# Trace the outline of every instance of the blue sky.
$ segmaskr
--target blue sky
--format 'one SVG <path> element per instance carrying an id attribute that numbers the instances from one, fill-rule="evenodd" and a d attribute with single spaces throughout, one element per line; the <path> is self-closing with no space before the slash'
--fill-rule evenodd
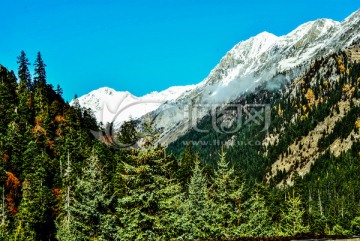
<path id="1" fill-rule="evenodd" d="M 48 82 L 54 85 L 60 84 L 64 91 L 64 99 L 71 100 L 75 93 L 80 96 L 100 87 L 108 86 L 118 90 L 127 90 L 138 96 L 157 90 L 163 90 L 174 85 L 196 84 L 204 79 L 225 53 L 237 43 L 263 31 L 267 31 L 279 35 L 284 35 L 302 23 L 319 18 L 330 18 L 340 21 L 359 8 L 360 4 L 358 0 L 322 0 L 282 1 L 278 0 L 266 1 L 198 0 L 131 0 L 26 0 L 1 0 L 0 64 L 17 72 L 16 58 L 23 49 L 33 64 L 36 54 L 40 50 L 47 67 Z"/>

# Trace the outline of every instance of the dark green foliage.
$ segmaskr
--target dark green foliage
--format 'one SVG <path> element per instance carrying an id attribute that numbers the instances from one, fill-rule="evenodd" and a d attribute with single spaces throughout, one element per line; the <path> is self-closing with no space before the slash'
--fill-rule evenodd
<path id="1" fill-rule="evenodd" d="M 119 131 L 118 138 L 119 144 L 123 146 L 124 148 L 129 147 L 135 145 L 139 138 L 138 133 L 135 128 L 136 126 L 136 125 L 135 121 L 131 120 L 130 121 L 124 122 L 121 126 Z"/>
<path id="2" fill-rule="evenodd" d="M 351 231 L 355 234 L 359 235 L 360 233 L 360 216 L 359 216 L 355 218 L 351 221 Z"/>
<path id="3" fill-rule="evenodd" d="M 184 187 L 190 182 L 190 179 L 192 175 L 192 170 L 194 169 L 195 165 L 195 160 L 198 158 L 194 152 L 192 144 L 191 143 L 186 146 L 186 147 L 184 151 L 181 155 L 179 159 L 179 164 L 180 168 L 178 172 L 178 178 L 181 182 Z"/>
<path id="4" fill-rule="evenodd" d="M 52 228 L 53 224 L 50 218 L 50 210 L 51 200 L 52 196 L 50 190 L 47 186 L 45 169 L 40 167 L 41 168 L 36 168 L 35 172 L 30 173 L 26 175 L 24 180 L 22 184 L 22 199 L 19 206 L 19 212 L 16 216 L 16 223 L 15 221 L 16 228 L 21 230 L 20 234 L 23 232 L 26 237 L 34 236 L 34 240 L 43 240 L 50 236 L 54 229 Z M 40 155 L 35 161 L 42 163 L 42 158 Z M 18 237 L 17 233 L 15 233 L 14 237 L 15 241 Z"/>
<path id="5" fill-rule="evenodd" d="M 34 81 L 35 89 L 37 86 L 41 86 L 44 87 L 46 84 L 46 73 L 45 69 L 46 65 L 43 61 L 42 58 L 40 51 L 39 53 L 38 51 L 36 60 L 34 64 L 35 68 L 35 72 Z"/>
<path id="6" fill-rule="evenodd" d="M 169 163 L 164 154 L 164 150 L 160 148 L 154 148 L 150 147 L 144 151 L 135 150 L 127 157 L 127 161 L 118 164 L 123 167 L 118 168 L 121 182 L 123 186 L 124 193 L 118 200 L 118 204 L 116 210 L 118 220 L 117 235 L 117 240 L 166 240 L 172 237 L 176 237 L 178 227 L 175 225 L 179 220 L 177 208 L 181 203 L 180 186 L 173 181 L 168 174 L 172 171 L 168 169 Z"/>
<path id="7" fill-rule="evenodd" d="M 292 194 L 288 194 L 288 196 L 285 203 L 285 207 L 283 211 L 282 209 L 281 216 L 281 220 L 279 229 L 278 234 L 280 234 L 286 236 L 294 236 L 300 233 L 305 233 L 309 232 L 309 227 L 304 225 L 303 216 L 305 212 L 305 211 L 302 205 L 301 197 L 297 194 L 296 195 L 294 189 Z"/>
<path id="8" fill-rule="evenodd" d="M 214 204 L 210 198 L 206 178 L 203 174 L 200 168 L 200 160 L 194 160 L 195 165 L 193 171 L 190 181 L 188 185 L 188 196 L 186 200 L 181 207 L 183 215 L 181 219 L 182 234 L 180 238 L 185 240 L 198 239 L 213 237 L 218 231 L 213 229 L 213 225 L 212 224 L 216 221 L 213 219 L 216 215 L 212 212 L 214 209 Z"/>
<path id="9" fill-rule="evenodd" d="M 24 89 L 25 88 L 30 91 L 32 88 L 33 87 L 32 84 L 30 72 L 28 68 L 28 67 L 30 64 L 30 63 L 24 51 L 23 50 L 18 58 L 17 56 L 17 62 L 19 65 L 18 71 L 19 83 L 20 89 Z"/>
<path id="10" fill-rule="evenodd" d="M 243 206 L 242 221 L 239 234 L 245 236 L 270 236 L 274 235 L 274 228 L 269 215 L 268 209 L 266 205 L 265 199 L 263 195 L 260 191 L 261 186 L 257 186 L 254 190 L 252 194 L 250 199 L 245 202 Z"/>
<path id="11" fill-rule="evenodd" d="M 0 117 L 0 132 L 3 133 L 6 131 L 7 126 L 10 122 L 16 115 L 17 98 L 16 91 L 17 86 L 16 79 L 16 78 L 13 72 L 8 71 L 0 65 L 0 110 L 1 108 Z"/>
<path id="12" fill-rule="evenodd" d="M 244 216 L 242 215 L 243 207 L 243 202 L 245 199 L 244 181 L 235 176 L 234 170 L 225 159 L 225 153 L 222 152 L 217 163 L 217 169 L 215 172 L 213 180 L 213 186 L 210 194 L 214 202 L 213 213 L 214 217 L 213 228 L 213 233 L 212 237 L 229 237 L 240 236 L 239 228 L 243 221 Z"/>
<path id="13" fill-rule="evenodd" d="M 82 169 L 81 174 L 75 181 L 73 186 L 71 186 L 71 182 L 66 183 L 63 196 L 64 200 L 64 213 L 59 217 L 60 221 L 58 225 L 58 233 L 57 238 L 60 240 L 87 240 L 92 239 L 109 240 L 114 239 L 115 232 L 114 217 L 109 211 L 109 206 L 112 202 L 112 198 L 109 194 L 109 188 L 104 182 L 102 171 L 102 167 L 100 161 L 96 155 L 93 153 L 87 161 L 88 164 Z M 71 171 L 69 166 L 65 174 L 66 179 L 70 179 Z"/>

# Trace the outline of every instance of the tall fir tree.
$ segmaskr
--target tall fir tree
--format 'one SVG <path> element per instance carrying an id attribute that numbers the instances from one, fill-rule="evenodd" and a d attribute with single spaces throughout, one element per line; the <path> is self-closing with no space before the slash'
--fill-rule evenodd
<path id="1" fill-rule="evenodd" d="M 117 169 L 122 171 L 118 174 L 121 178 L 120 180 L 125 191 L 119 199 L 116 211 L 119 222 L 117 236 L 117 240 L 167 240 L 177 236 L 178 232 L 176 223 L 178 219 L 178 207 L 181 203 L 181 199 L 180 186 L 173 181 L 168 174 L 168 169 L 169 163 L 163 148 L 155 148 L 149 146 L 144 150 L 133 150 L 126 161 L 121 163 L 122 167 Z"/>
<path id="2" fill-rule="evenodd" d="M 47 186 L 46 179 L 47 181 L 45 169 L 40 166 L 40 167 L 27 174 L 22 184 L 22 197 L 19 208 L 19 212 L 16 216 L 16 231 L 14 235 L 14 240 L 45 240 L 51 238 L 52 229 L 51 228 L 50 212 L 51 200 L 52 195 L 50 190 Z M 37 156 L 34 161 L 37 163 L 42 163 L 42 156 Z"/>
<path id="3" fill-rule="evenodd" d="M 39 53 L 38 51 L 36 60 L 34 64 L 35 68 L 34 73 L 35 71 L 34 81 L 34 85 L 36 86 L 40 85 L 45 86 L 46 84 L 46 71 L 45 69 L 46 65 L 43 60 L 40 51 Z"/>
<path id="4" fill-rule="evenodd" d="M 58 240 L 68 240 L 72 241 L 91 240 L 114 240 L 115 228 L 113 225 L 115 221 L 113 215 L 109 211 L 109 206 L 112 200 L 112 199 L 108 192 L 108 187 L 104 182 L 101 163 L 94 152 L 87 161 L 87 166 L 84 167 L 82 171 L 82 175 L 76 179 L 75 186 L 71 186 L 71 181 L 66 179 L 71 178 L 71 166 L 70 159 L 65 173 L 65 185 L 63 189 L 63 210 L 62 214 L 59 218 L 57 225 L 58 230 L 57 235 Z"/>
<path id="5" fill-rule="evenodd" d="M 190 181 L 192 174 L 191 170 L 193 169 L 195 165 L 194 161 L 196 156 L 196 154 L 193 149 L 193 145 L 191 143 L 187 145 L 186 146 L 184 151 L 181 155 L 179 159 L 179 164 L 180 168 L 177 175 L 183 186 L 184 187 L 186 187 Z"/>
<path id="6" fill-rule="evenodd" d="M 215 204 L 214 214 L 214 218 L 215 222 L 214 226 L 216 237 L 233 237 L 237 235 L 237 230 L 241 223 L 241 210 L 242 202 L 244 199 L 244 182 L 238 179 L 234 174 L 234 168 L 229 166 L 229 164 L 225 159 L 226 154 L 223 150 L 220 154 L 220 157 L 217 163 L 217 169 L 214 176 L 213 181 L 214 184 L 212 190 L 211 194 Z"/>
<path id="7" fill-rule="evenodd" d="M 17 63 L 19 64 L 18 71 L 19 83 L 20 89 L 22 89 L 26 88 L 27 90 L 31 91 L 33 86 L 32 87 L 31 76 L 28 66 L 30 65 L 30 63 L 24 51 L 21 51 L 20 57 L 19 55 L 17 58 Z"/>
<path id="8" fill-rule="evenodd" d="M 207 185 L 207 181 L 200 166 L 200 161 L 197 156 L 194 161 L 195 167 L 194 165 L 193 174 L 190 179 L 188 186 L 188 193 L 187 198 L 184 202 L 181 208 L 183 213 L 181 225 L 183 232 L 179 238 L 187 240 L 188 239 L 194 239 L 209 238 L 217 231 L 213 229 L 213 222 L 215 221 L 213 217 L 214 205 L 210 197 Z"/>
<path id="9" fill-rule="evenodd" d="M 23 126 L 29 124 L 27 123 L 32 123 L 33 117 L 33 97 L 32 93 L 34 88 L 31 78 L 30 72 L 28 68 L 30 64 L 28 58 L 23 50 L 18 58 L 17 56 L 19 82 L 17 90 L 18 103 L 17 110 L 18 115 L 16 117 L 17 122 Z"/>
<path id="10" fill-rule="evenodd" d="M 261 185 L 257 184 L 249 200 L 247 200 L 244 204 L 242 215 L 242 223 L 239 229 L 239 235 L 250 236 L 270 236 L 274 234 L 274 229 L 273 229 L 271 220 L 269 216 L 264 196 L 261 193 Z"/>
<path id="11" fill-rule="evenodd" d="M 285 203 L 285 210 L 282 210 L 281 213 L 280 230 L 277 234 L 288 236 L 293 236 L 299 233 L 309 232 L 309 227 L 304 224 L 303 220 L 303 216 L 305 212 L 305 211 L 302 206 L 301 196 L 297 194 L 293 191 L 292 195 L 287 195 L 287 199 Z"/>
<path id="12" fill-rule="evenodd" d="M 36 116 L 40 115 L 44 116 L 47 115 L 47 109 L 49 105 L 49 101 L 48 97 L 49 93 L 49 89 L 46 82 L 46 71 L 45 69 L 46 65 L 43 60 L 40 52 L 38 52 L 36 60 L 34 64 L 35 68 L 34 73 L 34 102 L 35 114 Z"/>

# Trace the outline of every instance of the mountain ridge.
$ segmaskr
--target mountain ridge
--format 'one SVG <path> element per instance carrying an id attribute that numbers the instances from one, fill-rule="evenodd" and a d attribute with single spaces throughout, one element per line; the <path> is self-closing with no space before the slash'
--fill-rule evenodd
<path id="1" fill-rule="evenodd" d="M 178 98 L 179 95 L 194 88 L 194 85 L 188 85 L 186 86 L 173 86 L 160 92 L 154 91 L 148 94 L 138 97 L 127 91 L 117 91 L 109 87 L 104 87 L 94 90 L 89 93 L 71 101 L 70 104 L 74 105 L 76 101 L 81 107 L 90 109 L 94 112 L 96 119 L 104 124 L 114 122 L 115 126 L 119 126 L 125 121 L 135 118 L 135 119 L 139 118 L 147 113 L 152 111 L 165 102 Z"/>
<path id="2" fill-rule="evenodd" d="M 285 83 L 300 76 L 317 58 L 346 48 L 359 38 L 360 27 L 360 11 L 357 11 L 341 22 L 337 22 L 329 19 L 320 19 L 303 24 L 288 34 L 280 37 L 265 32 L 237 44 L 222 58 L 217 66 L 210 72 L 209 76 L 199 83 L 197 88 L 190 92 L 179 98 L 176 108 L 181 113 L 192 103 L 199 104 L 210 107 L 198 112 L 196 116 L 191 117 L 196 120 L 200 120 L 207 114 L 210 109 L 233 100 L 245 93 L 250 92 L 263 83 L 267 83 L 267 87 L 274 86 L 279 86 L 279 83 Z M 163 131 L 159 141 L 162 144 L 167 145 L 186 132 L 191 126 L 187 125 L 188 119 L 172 118 L 175 111 L 170 111 L 169 115 L 159 107 L 155 114 L 158 121 L 155 119 L 154 124 Z M 173 126 L 177 123 L 178 128 L 175 131 Z M 166 125 L 172 126 L 167 130 Z M 169 112 L 169 107 L 165 109 Z"/>
<path id="3" fill-rule="evenodd" d="M 146 117 L 152 120 L 157 129 L 161 134 L 158 142 L 166 146 L 190 129 L 188 114 L 189 107 L 195 103 L 204 107 L 195 113 L 191 113 L 195 123 L 204 117 L 211 109 L 234 100 L 245 93 L 254 91 L 257 86 L 267 82 L 267 88 L 276 88 L 280 85 L 298 77 L 319 57 L 336 52 L 347 47 L 359 38 L 360 27 L 360 9 L 340 22 L 324 18 L 315 20 L 302 24 L 287 34 L 279 37 L 271 33 L 265 31 L 246 40 L 240 42 L 227 52 L 217 65 L 212 69 L 206 78 L 169 101 L 165 101 L 151 110 L 136 117 Z M 98 112 L 103 110 L 94 110 L 96 117 Z M 92 104 L 86 105 L 91 108 Z"/>

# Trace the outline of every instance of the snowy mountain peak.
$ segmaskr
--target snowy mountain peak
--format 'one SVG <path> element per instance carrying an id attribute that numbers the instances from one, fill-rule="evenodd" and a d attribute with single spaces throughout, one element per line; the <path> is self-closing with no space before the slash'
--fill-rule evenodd
<path id="1" fill-rule="evenodd" d="M 90 92 L 89 94 L 94 95 L 100 95 L 111 96 L 116 94 L 118 92 L 114 89 L 109 87 L 102 87 L 98 89 Z M 130 93 L 126 91 L 122 92 L 124 94 Z"/>
<path id="2" fill-rule="evenodd" d="M 277 36 L 273 34 L 266 31 L 264 31 L 255 36 L 249 39 L 262 39 L 266 41 L 266 40 L 270 39 L 274 39 L 278 38 Z"/>
<path id="3" fill-rule="evenodd" d="M 169 88 L 165 90 L 160 92 L 154 91 L 140 98 L 147 99 L 158 99 L 161 101 L 169 101 L 177 99 L 179 96 L 195 88 L 197 86 L 195 85 L 189 85 L 185 86 L 174 86 Z"/>
<path id="4" fill-rule="evenodd" d="M 360 9 L 356 11 L 347 17 L 344 21 L 344 22 L 348 22 L 355 21 L 359 22 L 360 18 Z"/>
<path id="5" fill-rule="evenodd" d="M 254 57 L 264 52 L 277 41 L 278 37 L 275 35 L 271 33 L 265 31 L 247 40 L 243 41 L 239 43 L 231 50 L 227 53 L 236 57 L 244 59 Z"/>
<path id="6" fill-rule="evenodd" d="M 216 67 L 210 72 L 209 76 L 200 83 L 197 88 L 181 97 L 174 108 L 176 111 L 163 111 L 163 114 L 156 110 L 156 117 L 155 122 L 157 127 L 162 130 L 162 135 L 159 142 L 165 145 L 173 141 L 190 127 L 185 124 L 187 120 L 175 113 L 180 112 L 191 102 L 212 108 L 216 105 L 221 105 L 238 98 L 247 91 L 252 91 L 262 83 L 266 83 L 269 88 L 273 88 L 292 79 L 299 77 L 310 65 L 315 59 L 347 47 L 355 41 L 360 38 L 360 26 L 359 22 L 360 16 L 360 12 L 358 11 L 341 23 L 330 19 L 320 19 L 308 22 L 301 25 L 286 35 L 278 37 L 268 32 L 263 32 L 237 44 L 224 56 Z M 210 111 L 205 109 L 201 112 L 198 112 L 193 119 L 199 120 Z M 175 123 L 178 127 L 174 129 Z"/>
<path id="7" fill-rule="evenodd" d="M 320 37 L 327 34 L 330 31 L 336 27 L 337 27 L 341 24 L 339 22 L 329 19 L 318 19 L 320 20 L 311 21 L 301 25 L 286 35 L 281 37 L 283 41 L 283 42 L 301 45 L 306 43 L 309 41 L 314 41 Z"/>
<path id="8" fill-rule="evenodd" d="M 195 85 L 191 85 L 187 86 L 174 86 L 160 92 L 156 91 L 138 98 L 127 91 L 117 91 L 108 87 L 102 87 L 78 98 L 80 106 L 92 109 L 97 120 L 103 123 L 114 122 L 115 126 L 119 126 L 121 123 L 130 119 L 136 119 L 152 111 L 156 110 L 159 106 L 167 101 L 171 101 L 178 98 L 182 94 L 195 88 Z M 70 104 L 74 104 L 73 100 Z"/>
<path id="9" fill-rule="evenodd" d="M 103 87 L 101 88 L 100 88 L 96 91 L 99 93 L 103 93 L 109 95 L 111 95 L 115 93 L 116 92 L 113 88 L 107 87 Z"/>
<path id="10" fill-rule="evenodd" d="M 108 98 L 114 96 L 118 97 L 121 96 L 131 96 L 136 97 L 127 91 L 121 91 L 119 92 L 112 88 L 108 87 L 102 87 L 100 88 L 92 91 L 86 95 L 83 96 L 77 99 L 88 100 L 90 100 L 96 98 Z"/>

